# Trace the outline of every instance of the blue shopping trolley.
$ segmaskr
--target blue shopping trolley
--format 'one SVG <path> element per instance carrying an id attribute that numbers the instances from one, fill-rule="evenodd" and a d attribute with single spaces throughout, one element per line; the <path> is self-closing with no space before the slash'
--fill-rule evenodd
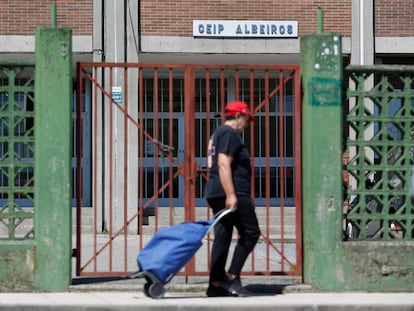
<path id="1" fill-rule="evenodd" d="M 223 210 L 214 216 L 211 220 L 207 221 L 185 222 L 158 230 L 152 238 L 140 252 L 137 257 L 137 262 L 139 271 L 129 276 L 129 278 L 145 278 L 147 282 L 144 286 L 144 294 L 152 298 L 162 298 L 165 293 L 165 284 L 169 283 L 172 279 L 198 251 L 202 245 L 202 240 L 207 233 L 224 217 L 235 210 L 235 208 Z"/>

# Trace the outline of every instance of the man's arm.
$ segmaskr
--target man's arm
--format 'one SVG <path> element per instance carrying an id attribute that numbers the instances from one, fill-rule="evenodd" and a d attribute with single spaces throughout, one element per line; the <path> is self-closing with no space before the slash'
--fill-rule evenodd
<path id="1" fill-rule="evenodd" d="M 226 208 L 232 208 L 237 207 L 237 197 L 235 193 L 235 190 L 232 177 L 232 171 L 231 166 L 233 159 L 229 154 L 223 153 L 218 153 L 218 169 L 220 181 L 226 195 Z"/>

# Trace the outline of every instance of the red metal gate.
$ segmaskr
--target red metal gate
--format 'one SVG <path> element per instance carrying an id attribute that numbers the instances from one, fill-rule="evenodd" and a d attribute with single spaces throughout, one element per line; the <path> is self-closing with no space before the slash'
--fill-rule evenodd
<path id="1" fill-rule="evenodd" d="M 255 174 L 252 178 L 252 188 L 262 233 L 259 241 L 244 268 L 244 275 L 267 275 L 276 274 L 300 276 L 302 272 L 301 231 L 301 157 L 300 148 L 301 92 L 298 66 L 230 65 L 199 65 L 112 63 L 79 63 L 77 77 L 77 111 L 81 112 L 84 105 L 92 105 L 92 123 L 88 129 L 82 128 L 81 115 L 77 120 L 77 152 L 78 162 L 76 184 L 77 190 L 76 275 L 85 276 L 126 275 L 137 270 L 136 257 L 139 251 L 159 228 L 186 221 L 209 219 L 211 215 L 204 199 L 203 188 L 207 176 L 205 155 L 210 134 L 222 121 L 221 112 L 228 101 L 236 99 L 246 101 L 255 113 L 256 121 L 242 136 L 249 147 Z M 92 145 L 92 207 L 82 207 L 82 141 L 86 134 L 90 132 Z M 207 236 L 202 248 L 180 273 L 186 275 L 208 275 L 212 233 Z M 86 98 L 92 98 L 89 104 Z M 89 97 L 85 90 L 90 90 Z"/>

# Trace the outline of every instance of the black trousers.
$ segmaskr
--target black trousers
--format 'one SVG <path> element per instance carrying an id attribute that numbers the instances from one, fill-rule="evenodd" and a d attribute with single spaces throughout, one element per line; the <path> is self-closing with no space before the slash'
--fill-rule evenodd
<path id="1" fill-rule="evenodd" d="M 239 276 L 247 258 L 255 246 L 260 235 L 260 231 L 257 218 L 251 198 L 247 197 L 238 197 L 238 206 L 236 211 L 227 215 L 218 223 L 214 226 L 214 239 L 211 254 L 210 277 L 210 283 L 221 280 L 226 275 L 225 272 L 226 263 L 232 238 L 233 226 L 238 230 L 239 238 L 236 245 L 228 273 Z M 225 198 L 216 198 L 207 200 L 214 214 L 225 208 Z"/>

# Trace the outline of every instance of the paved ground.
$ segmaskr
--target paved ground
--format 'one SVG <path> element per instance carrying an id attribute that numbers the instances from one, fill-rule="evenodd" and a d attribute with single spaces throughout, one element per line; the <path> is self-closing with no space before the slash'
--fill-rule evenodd
<path id="1" fill-rule="evenodd" d="M 200 311 L 209 310 L 253 310 L 257 311 L 266 310 L 282 310 L 291 311 L 308 310 L 317 311 L 340 310 L 349 311 L 353 310 L 364 311 L 382 310 L 393 311 L 414 311 L 414 293 L 315 293 L 308 285 L 294 285 L 295 280 L 291 278 L 269 277 L 264 278 L 258 277 L 243 278 L 243 282 L 249 290 L 253 292 L 254 296 L 246 298 L 205 298 L 205 291 L 207 284 L 207 278 L 187 279 L 176 277 L 172 283 L 166 286 L 166 293 L 163 299 L 153 299 L 145 296 L 143 292 L 143 286 L 145 282 L 141 279 L 127 280 L 121 278 L 103 279 L 75 279 L 69 291 L 56 293 L 0 293 L 0 311 L 56 310 L 61 311 L 93 310 L 136 311 L 159 310 L 196 310 Z"/>
<path id="2" fill-rule="evenodd" d="M 230 310 L 253 310 L 257 311 L 266 310 L 282 310 L 291 311 L 306 310 L 321 311 L 331 310 L 342 311 L 387 310 L 410 311 L 414 310 L 414 299 L 412 294 L 368 294 L 364 293 L 356 294 L 341 294 L 327 293 L 323 294 L 313 293 L 295 293 L 279 295 L 242 298 L 206 298 L 195 295 L 185 294 L 170 294 L 165 298 L 156 300 L 145 297 L 142 293 L 132 292 L 112 292 L 81 292 L 38 294 L 0 294 L 0 307 L 1 311 L 36 310 L 132 310 L 138 311 L 155 310 Z"/>

